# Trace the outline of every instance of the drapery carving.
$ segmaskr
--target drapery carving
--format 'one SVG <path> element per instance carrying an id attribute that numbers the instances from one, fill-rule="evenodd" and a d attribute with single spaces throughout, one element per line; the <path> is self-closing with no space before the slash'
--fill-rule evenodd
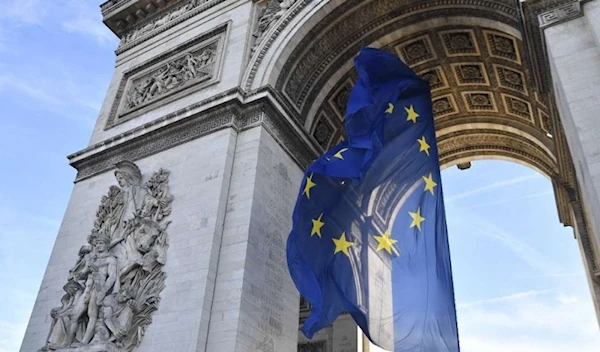
<path id="1" fill-rule="evenodd" d="M 101 198 L 93 228 L 86 244 L 80 248 L 77 261 L 69 273 L 60 307 L 51 310 L 52 322 L 46 345 L 39 351 L 130 351 L 140 343 L 146 328 L 152 321 L 151 314 L 157 310 L 166 275 L 162 268 L 166 262 L 168 243 L 167 228 L 170 222 L 164 219 L 170 215 L 173 198 L 169 191 L 169 172 L 161 169 L 152 174 L 146 182 L 142 184 L 142 173 L 134 162 L 124 161 L 117 164 L 115 176 L 119 186 L 110 186 L 108 193 Z"/>

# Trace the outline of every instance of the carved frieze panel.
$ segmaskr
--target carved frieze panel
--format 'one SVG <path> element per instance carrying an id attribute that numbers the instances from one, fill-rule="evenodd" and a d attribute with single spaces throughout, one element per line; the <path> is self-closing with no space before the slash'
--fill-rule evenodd
<path id="1" fill-rule="evenodd" d="M 433 68 L 421 71 L 416 73 L 421 77 L 429 82 L 431 91 L 433 92 L 447 88 L 448 88 L 448 83 L 446 78 L 444 72 L 441 67 L 438 66 Z"/>
<path id="2" fill-rule="evenodd" d="M 323 149 L 325 150 L 328 148 L 337 129 L 328 116 L 323 112 L 321 112 L 314 126 L 315 126 L 312 132 L 312 135 Z"/>
<path id="3" fill-rule="evenodd" d="M 571 1 L 539 14 L 538 17 L 539 26 L 543 28 L 559 23 L 563 21 L 578 17 L 582 15 L 580 0 L 571 0 Z"/>
<path id="4" fill-rule="evenodd" d="M 452 70 L 454 73 L 457 82 L 461 85 L 489 85 L 489 81 L 486 69 L 483 63 L 461 63 L 457 64 L 451 64 Z"/>
<path id="5" fill-rule="evenodd" d="M 169 191 L 169 171 L 162 169 L 154 172 L 146 180 L 136 163 L 123 161 L 116 165 L 115 177 L 118 184 L 110 187 L 106 195 L 101 198 L 94 224 L 85 244 L 79 249 L 78 258 L 68 274 L 60 307 L 50 310 L 51 324 L 47 341 L 40 351 L 108 351 L 129 352 L 139 345 L 147 327 L 152 321 L 152 315 L 158 308 L 161 292 L 165 285 L 166 274 L 163 269 L 167 259 L 168 239 L 167 228 L 171 221 L 166 221 L 170 214 L 174 198 Z"/>
<path id="6" fill-rule="evenodd" d="M 499 32 L 491 31 L 484 31 L 490 56 L 494 57 L 501 58 L 512 61 L 518 64 L 522 63 L 521 61 L 516 39 L 513 37 Z"/>
<path id="7" fill-rule="evenodd" d="M 429 61 L 435 60 L 437 57 L 429 36 L 423 36 L 401 44 L 396 47 L 396 50 L 405 63 L 410 66 L 414 66 L 425 63 Z"/>
<path id="8" fill-rule="evenodd" d="M 462 96 L 468 111 L 474 112 L 483 111 L 494 112 L 498 111 L 495 101 L 494 96 L 491 92 L 481 91 L 476 92 L 462 92 Z"/>
<path id="9" fill-rule="evenodd" d="M 456 103 L 452 94 L 449 94 L 441 96 L 432 99 L 432 106 L 435 119 L 438 118 L 458 113 L 459 111 Z"/>
<path id="10" fill-rule="evenodd" d="M 503 65 L 498 65 L 494 64 L 494 70 L 497 76 L 498 84 L 502 87 L 514 90 L 525 95 L 528 95 L 525 78 L 522 72 Z"/>
<path id="11" fill-rule="evenodd" d="M 154 108 L 159 104 L 163 105 L 183 96 L 203 88 L 218 81 L 220 77 L 220 69 L 227 25 L 224 25 L 187 43 L 173 49 L 163 54 L 158 57 L 129 70 L 124 73 L 105 128 L 109 128 L 113 126 L 136 117 Z"/>
<path id="12" fill-rule="evenodd" d="M 503 99 L 505 108 L 507 113 L 527 120 L 532 123 L 534 123 L 532 112 L 531 104 L 527 101 L 511 95 L 506 94 L 502 94 Z"/>
<path id="13" fill-rule="evenodd" d="M 121 15 L 115 17 L 124 17 L 120 19 L 112 19 L 107 23 L 110 27 L 114 21 L 120 33 L 121 41 L 116 53 L 119 54 L 140 43 L 180 23 L 225 1 L 226 0 L 187 0 L 176 3 L 172 6 L 164 7 L 166 1 L 160 1 L 164 9 L 160 9 L 161 5 L 155 6 L 150 2 L 144 9 L 137 8 L 136 14 L 126 14 L 130 11 L 126 11 Z M 128 15 L 131 21 L 127 21 Z"/>
<path id="14" fill-rule="evenodd" d="M 438 32 L 443 44 L 447 57 L 471 55 L 480 56 L 479 48 L 476 41 L 474 31 L 466 29 L 460 30 L 451 30 Z"/>

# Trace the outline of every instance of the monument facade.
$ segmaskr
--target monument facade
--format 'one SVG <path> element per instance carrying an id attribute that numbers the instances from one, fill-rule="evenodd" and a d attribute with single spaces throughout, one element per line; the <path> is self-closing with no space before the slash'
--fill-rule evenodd
<path id="1" fill-rule="evenodd" d="M 356 77 L 352 61 L 362 45 L 392 50 L 431 84 L 441 167 L 456 165 L 463 170 L 478 158 L 511 160 L 534 168 L 553 182 L 560 222 L 572 227 L 581 252 L 596 310 L 600 317 L 600 148 L 595 137 L 600 131 L 595 115 L 600 103 L 600 8 L 599 0 L 447 0 L 425 1 L 369 0 L 111 0 L 100 5 L 104 22 L 119 38 L 114 73 L 88 146 L 68 157 L 78 174 L 28 325 L 21 351 L 102 352 L 203 351 L 270 352 L 303 351 L 352 352 L 361 349 L 361 338 L 350 318 L 345 315 L 310 341 L 298 335 L 298 325 L 311 308 L 299 296 L 286 270 L 285 243 L 291 224 L 291 215 L 304 168 L 320 153 L 344 138 L 343 119 L 346 101 Z M 390 210 L 382 196 L 373 207 L 375 216 L 387 217 Z"/>

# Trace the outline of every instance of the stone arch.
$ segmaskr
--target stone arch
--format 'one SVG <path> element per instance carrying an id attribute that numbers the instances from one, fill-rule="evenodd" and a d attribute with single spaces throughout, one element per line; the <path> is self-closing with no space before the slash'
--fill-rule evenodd
<path id="1" fill-rule="evenodd" d="M 583 212 L 572 160 L 552 93 L 537 83 L 548 79 L 539 64 L 539 42 L 532 43 L 526 29 L 530 27 L 521 8 L 513 0 L 440 0 L 415 2 L 391 0 L 336 0 L 332 1 L 296 0 L 290 8 L 268 29 L 260 43 L 256 44 L 241 86 L 248 91 L 270 86 L 291 117 L 297 120 L 323 150 L 344 139 L 343 119 L 346 100 L 356 78 L 352 60 L 362 46 L 372 46 L 394 51 L 420 75 L 430 82 L 442 168 L 481 159 L 499 159 L 517 162 L 535 169 L 552 181 L 560 220 L 564 225 L 573 226 L 580 237 L 585 259 L 592 271 L 598 271 L 598 267 L 587 232 L 587 221 Z"/>

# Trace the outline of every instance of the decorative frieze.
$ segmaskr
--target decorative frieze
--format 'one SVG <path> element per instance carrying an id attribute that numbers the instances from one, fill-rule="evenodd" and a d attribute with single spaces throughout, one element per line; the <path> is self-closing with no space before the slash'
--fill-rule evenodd
<path id="1" fill-rule="evenodd" d="M 218 42 L 213 42 L 208 45 L 195 50 L 188 51 L 184 56 L 166 63 L 134 79 L 131 83 L 125 95 L 125 102 L 121 110 L 123 114 L 155 100 L 176 90 L 181 89 L 198 82 L 210 80 L 213 76 L 215 72 L 214 66 L 215 66 Z"/>
<path id="2" fill-rule="evenodd" d="M 151 60 L 129 70 L 124 73 L 107 122 L 105 130 L 118 124 L 136 117 L 155 107 L 159 102 L 163 105 L 179 97 L 181 92 L 187 94 L 205 87 L 218 81 L 220 76 L 220 65 L 227 25 L 224 25 L 191 41 L 173 49 Z"/>
<path id="3" fill-rule="evenodd" d="M 581 5 L 579 0 L 571 0 L 565 3 L 560 4 L 556 7 L 540 13 L 538 14 L 538 18 L 539 26 L 543 28 L 568 20 L 578 17 L 582 15 Z"/>
<path id="4" fill-rule="evenodd" d="M 241 99 L 245 99 L 242 91 L 234 90 L 197 103 L 143 125 L 137 127 L 113 138 L 91 146 L 68 157 L 72 160 L 71 165 L 78 170 L 76 182 L 83 180 L 111 169 L 117 163 L 122 160 L 137 160 L 160 152 L 220 130 L 227 128 L 232 128 L 239 131 L 261 125 L 266 128 L 290 155 L 302 169 L 306 167 L 317 155 L 318 148 L 316 143 L 310 143 L 310 138 L 306 132 L 297 125 L 291 123 L 270 103 L 268 98 L 258 98 L 250 104 L 244 105 L 236 98 L 209 109 L 197 113 L 182 120 L 174 122 L 169 122 L 182 114 L 202 107 L 211 105 L 216 101 L 235 95 L 242 95 Z M 118 143 L 120 139 L 124 139 L 142 131 L 147 131 L 141 136 Z M 164 127 L 148 132 L 154 125 L 164 124 Z M 289 109 L 284 108 L 287 114 Z M 278 100 L 279 105 L 284 104 Z M 255 94 L 265 93 L 260 91 Z M 114 143 L 114 146 L 106 147 Z"/>

